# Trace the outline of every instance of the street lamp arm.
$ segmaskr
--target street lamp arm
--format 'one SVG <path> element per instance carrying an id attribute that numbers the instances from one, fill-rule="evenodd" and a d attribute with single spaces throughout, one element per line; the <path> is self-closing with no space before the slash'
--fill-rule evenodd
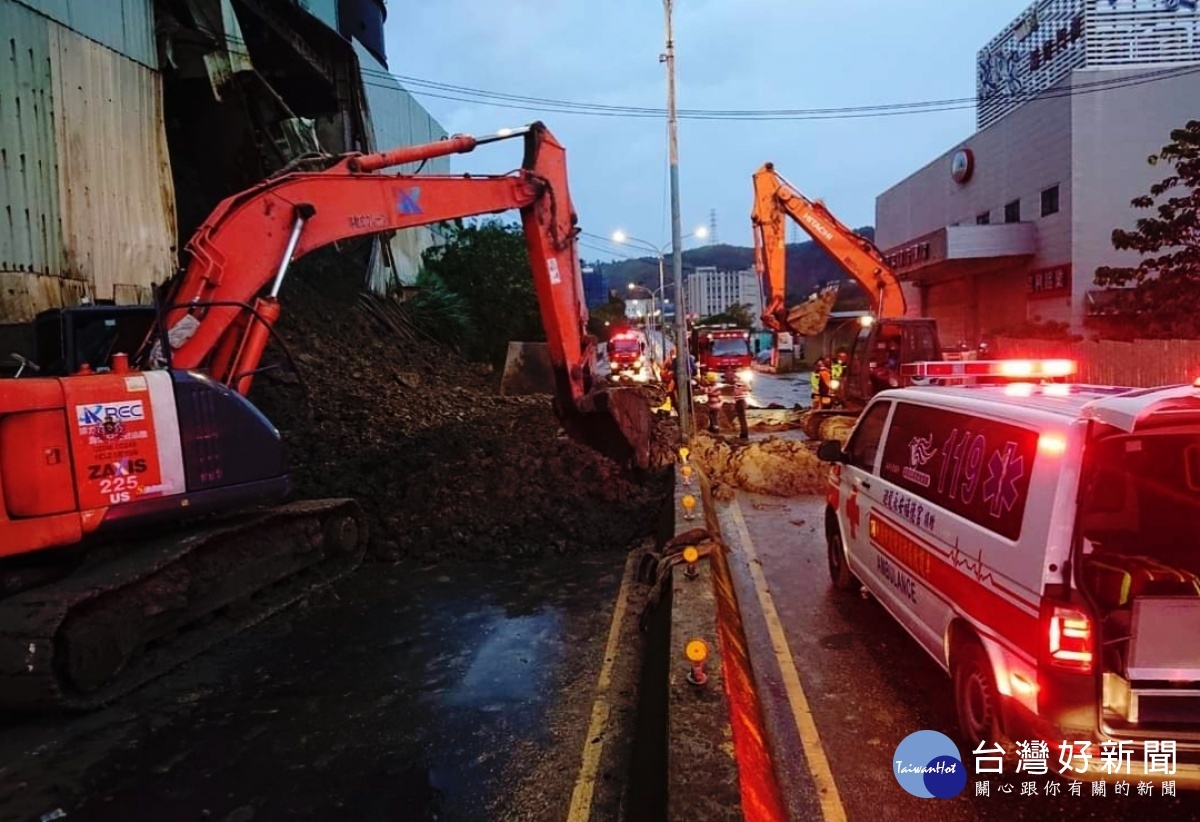
<path id="1" fill-rule="evenodd" d="M 621 245 L 635 245 L 650 251 L 660 256 L 665 254 L 667 246 L 665 245 L 661 247 L 655 245 L 647 241 L 620 232 L 622 239 L 614 239 L 611 241 Z"/>
<path id="2" fill-rule="evenodd" d="M 619 245 L 634 245 L 653 252 L 659 256 L 666 256 L 667 252 L 673 248 L 673 242 L 667 242 L 660 245 L 656 245 L 646 240 L 629 235 L 623 231 L 617 229 L 609 240 Z M 692 232 L 681 237 L 681 241 L 697 237 L 703 238 L 707 236 L 707 230 L 703 225 Z"/>

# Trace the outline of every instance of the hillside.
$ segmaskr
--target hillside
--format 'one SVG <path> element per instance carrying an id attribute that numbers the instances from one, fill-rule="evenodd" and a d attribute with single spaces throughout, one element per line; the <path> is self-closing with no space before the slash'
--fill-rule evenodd
<path id="1" fill-rule="evenodd" d="M 854 307 L 860 302 L 866 306 L 865 295 L 851 282 L 839 264 L 813 241 L 787 245 L 787 294 L 789 303 L 803 299 L 820 286 L 832 282 L 844 282 L 838 302 L 838 309 Z M 723 270 L 739 270 L 753 268 L 753 248 L 728 245 L 713 245 L 683 251 L 684 276 L 697 267 L 714 266 Z M 648 257 L 616 262 L 587 262 L 606 279 L 606 288 L 622 292 L 628 282 L 658 283 L 657 259 Z M 869 226 L 856 229 L 859 234 L 873 240 L 875 231 Z M 667 275 L 670 279 L 670 256 L 666 259 Z"/>

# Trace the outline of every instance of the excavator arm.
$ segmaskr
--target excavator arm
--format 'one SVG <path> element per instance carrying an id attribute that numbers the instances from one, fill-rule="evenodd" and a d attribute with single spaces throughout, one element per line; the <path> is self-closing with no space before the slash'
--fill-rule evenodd
<path id="1" fill-rule="evenodd" d="M 313 250 L 342 239 L 515 209 L 520 211 L 556 384 L 555 409 L 569 433 L 620 460 L 645 465 L 648 459 L 648 415 L 640 412 L 645 400 L 617 392 L 593 391 L 595 341 L 586 332 L 587 313 L 576 241 L 577 219 L 568 190 L 565 150 L 541 122 L 481 138 L 462 135 L 441 141 L 372 154 L 348 156 L 325 171 L 287 173 L 223 200 L 190 240 L 188 264 L 169 292 L 164 323 L 172 368 L 201 369 L 244 396 L 248 393 L 280 308 L 277 298 L 290 263 Z M 480 144 L 524 135 L 525 156 L 520 170 L 504 176 L 442 176 L 381 173 L 388 168 L 472 150 Z"/>
<path id="2" fill-rule="evenodd" d="M 840 222 L 822 203 L 809 200 L 775 170 L 773 163 L 765 163 L 753 176 L 755 194 L 752 218 L 755 247 L 755 265 L 766 295 L 763 323 L 772 330 L 807 335 L 819 332 L 823 328 L 833 304 L 823 305 L 823 316 L 817 319 L 802 305 L 789 310 L 785 305 L 786 273 L 785 216 L 793 219 L 871 295 L 873 311 L 878 318 L 899 317 L 905 314 L 905 300 L 897 277 L 873 243 Z"/>

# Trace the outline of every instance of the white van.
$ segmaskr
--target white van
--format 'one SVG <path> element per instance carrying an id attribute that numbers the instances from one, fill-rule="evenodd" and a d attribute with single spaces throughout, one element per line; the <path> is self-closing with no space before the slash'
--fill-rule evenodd
<path id="1" fill-rule="evenodd" d="M 1102 778 L 1200 780 L 1200 379 L 1195 385 L 1133 390 L 1052 381 L 1071 369 L 1061 361 L 911 363 L 908 376 L 933 380 L 1025 376 L 1024 382 L 907 388 L 880 392 L 865 408 L 847 442 L 825 441 L 817 453 L 832 465 L 825 522 L 829 569 L 835 588 L 849 592 L 865 588 L 951 676 L 961 734 L 974 752 L 1002 745 L 1011 755 L 1014 741 L 1046 741 L 1051 772 Z M 1104 750 L 1118 751 L 1117 773 Z M 1165 752 L 1170 751 L 1172 771 L 1165 773 Z"/>

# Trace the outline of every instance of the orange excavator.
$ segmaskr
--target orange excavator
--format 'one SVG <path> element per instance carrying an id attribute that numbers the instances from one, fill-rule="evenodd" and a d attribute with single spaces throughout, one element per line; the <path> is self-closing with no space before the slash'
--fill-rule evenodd
<path id="1" fill-rule="evenodd" d="M 15 379 L 0 380 L 0 708 L 89 708 L 101 705 L 359 565 L 365 548 L 365 521 L 351 498 L 281 503 L 290 488 L 279 432 L 246 398 L 281 310 L 277 297 L 293 260 L 337 240 L 515 208 L 521 216 L 556 383 L 555 410 L 568 433 L 631 468 L 648 464 L 650 410 L 637 389 L 606 388 L 596 376 L 596 340 L 587 334 L 574 208 L 568 191 L 565 150 L 541 123 L 480 138 L 465 136 L 377 153 L 330 158 L 319 170 L 286 172 L 222 201 L 187 244 L 187 264 L 152 307 L 89 306 L 56 310 L 38 320 L 39 353 Z M 383 170 L 474 149 L 481 144 L 518 136 L 525 138 L 523 167 L 509 175 L 417 176 Z"/>
<path id="2" fill-rule="evenodd" d="M 785 218 L 791 217 L 871 296 L 872 315 L 853 341 L 846 370 L 835 391 L 842 410 L 822 414 L 856 414 L 877 391 L 902 384 L 899 365 L 907 362 L 943 359 L 934 319 L 906 316 L 906 301 L 898 278 L 874 244 L 839 221 L 821 202 L 810 200 L 775 170 L 773 163 L 766 163 L 753 174 L 754 200 L 752 215 L 756 268 L 765 293 L 764 325 L 773 330 L 808 337 L 825 330 L 836 294 L 836 288 L 826 289 L 814 299 L 788 308 L 785 304 L 786 274 Z"/>

